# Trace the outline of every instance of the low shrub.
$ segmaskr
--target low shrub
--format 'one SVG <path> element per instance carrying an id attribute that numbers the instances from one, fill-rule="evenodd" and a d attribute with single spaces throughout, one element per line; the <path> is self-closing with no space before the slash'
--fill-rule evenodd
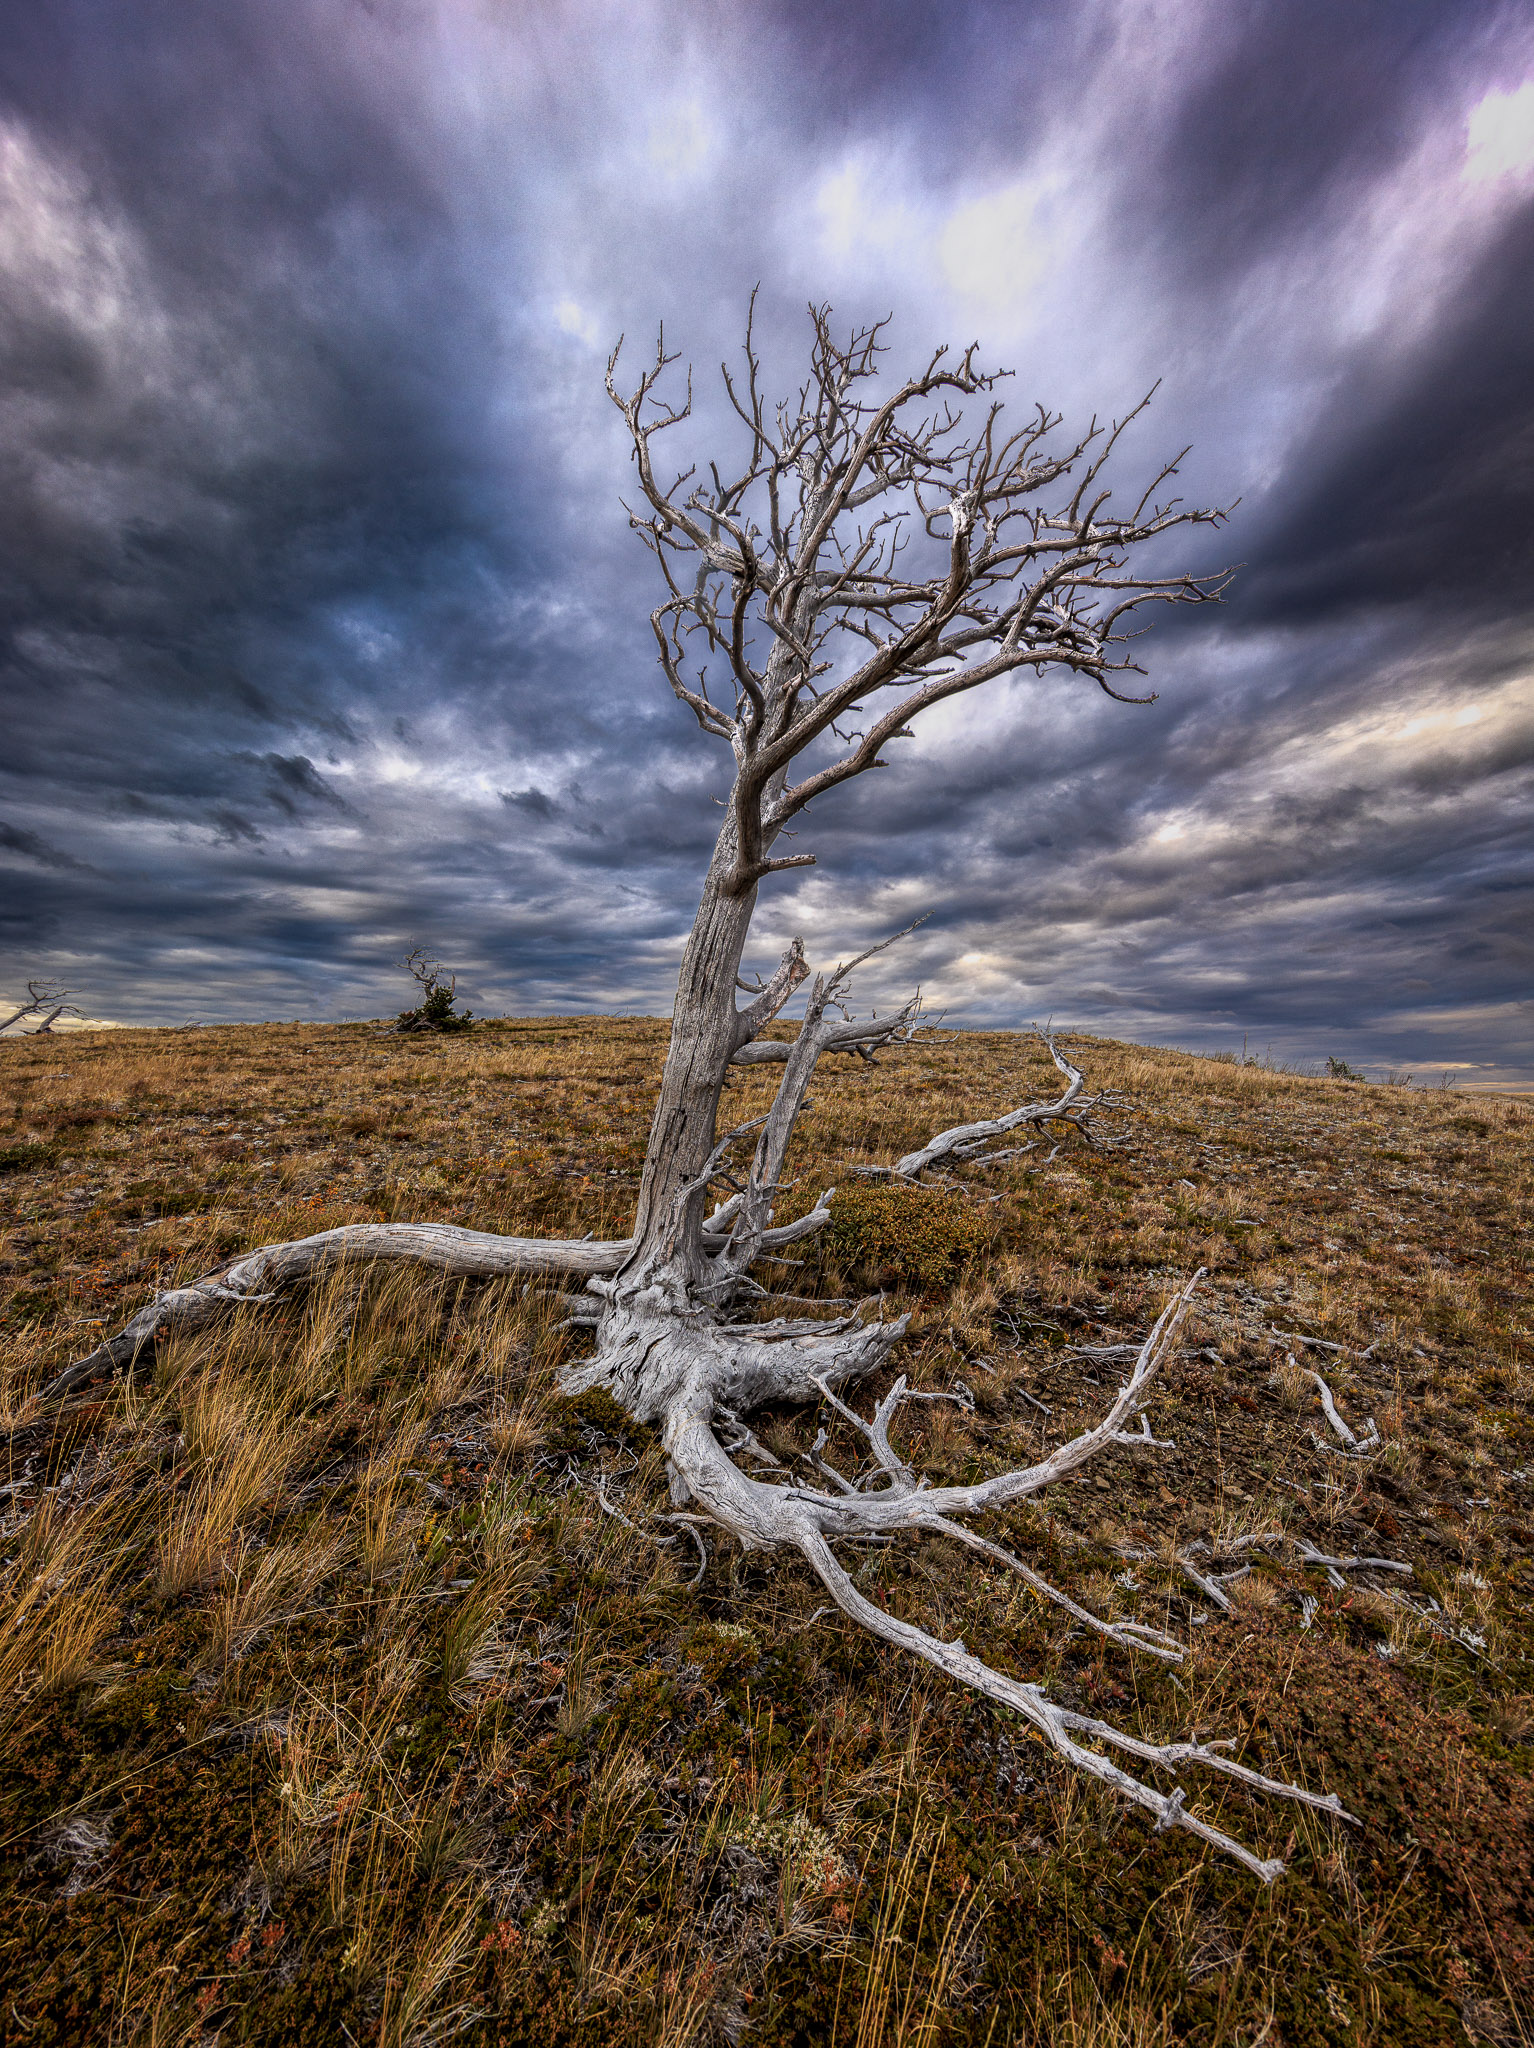
<path id="1" fill-rule="evenodd" d="M 456 1010 L 454 990 L 450 984 L 434 984 L 428 990 L 420 1007 L 399 1013 L 398 1022 L 399 1029 L 454 1032 L 472 1028 L 472 1012 Z"/>
<path id="2" fill-rule="evenodd" d="M 21 1142 L 0 1147 L 0 1173 L 26 1171 L 51 1164 L 57 1155 L 57 1146 L 44 1142 Z"/>
<path id="3" fill-rule="evenodd" d="M 929 1295 L 945 1291 L 988 1241 L 989 1234 L 979 1214 L 957 1190 L 873 1183 L 840 1190 L 832 1202 L 832 1219 L 825 1241 L 828 1252 L 860 1282 L 885 1287 L 907 1286 Z"/>

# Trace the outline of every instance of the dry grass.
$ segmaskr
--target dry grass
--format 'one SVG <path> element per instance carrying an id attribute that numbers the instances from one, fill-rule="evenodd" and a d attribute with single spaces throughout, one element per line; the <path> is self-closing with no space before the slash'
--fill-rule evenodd
<path id="1" fill-rule="evenodd" d="M 804 1572 L 715 1544 L 698 1590 L 688 1544 L 661 1545 L 603 1511 L 596 1487 L 641 1529 L 666 1497 L 656 1446 L 598 1402 L 561 1402 L 553 1373 L 578 1344 L 541 1296 L 382 1274 L 251 1314 L 59 1412 L 37 1399 L 44 1378 L 147 1295 L 236 1249 L 370 1216 L 428 1215 L 498 1230 L 618 1233 L 630 1215 L 665 1028 L 649 1020 L 556 1019 L 420 1045 L 341 1027 L 106 1033 L 0 1044 L 3 1303 L 0 1702 L 9 1754 L 0 1831 L 2 2030 L 30 2043 L 247 2041 L 909 2044 L 1416 2043 L 1529 2040 L 1534 1906 L 1534 1428 L 1529 1263 L 1534 1117 L 1524 1103 L 1324 1081 L 1102 1043 L 1083 1047 L 1091 1079 L 1122 1097 L 1111 1148 L 977 1170 L 946 1263 L 889 1255 L 871 1272 L 855 1223 L 773 1277 L 798 1295 L 927 1285 L 900 1368 L 928 1388 L 964 1381 L 976 1403 L 910 1411 L 902 1442 L 934 1474 L 969 1475 L 1035 1454 L 1103 1402 L 1112 1370 L 1074 1352 L 1139 1336 L 1175 1276 L 1209 1267 L 1200 1321 L 1153 1411 L 1171 1453 L 1123 1451 L 1004 1534 L 1080 1599 L 1178 1632 L 1189 1652 L 1179 1672 L 1141 1668 L 940 1539 L 850 1558 L 865 1588 L 1068 1699 L 1157 1735 L 1232 1735 L 1249 1758 L 1342 1792 L 1360 1832 L 1190 1784 L 1190 1798 L 1292 1865 L 1271 1894 L 1073 1781 L 1013 1723 L 826 1621 Z M 1048 1090 L 1054 1072 L 1026 1040 L 976 1035 L 825 1075 L 798 1148 L 796 1200 L 951 1123 Z M 1214 1613 L 1180 1572 L 1179 1547 L 1281 1531 Z M 1335 1453 L 1307 1367 L 1320 1367 L 1353 1426 L 1377 1420 L 1383 1448 L 1363 1464 Z M 1412 1563 L 1412 1577 L 1304 1567 L 1303 1545 Z M 760 1424 L 780 1456 L 807 1445 L 812 1419 L 784 1412 Z M 760 1110 L 772 1077 L 747 1071 L 731 1088 L 732 1121 Z"/>

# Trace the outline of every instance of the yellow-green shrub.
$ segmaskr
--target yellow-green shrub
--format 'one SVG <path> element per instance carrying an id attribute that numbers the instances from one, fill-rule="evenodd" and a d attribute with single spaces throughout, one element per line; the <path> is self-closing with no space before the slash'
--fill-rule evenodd
<path id="1" fill-rule="evenodd" d="M 981 1217 L 956 1190 L 872 1183 L 841 1189 L 832 1201 L 832 1220 L 824 1241 L 831 1256 L 854 1275 L 876 1285 L 912 1287 L 930 1295 L 945 1291 L 973 1257 L 985 1247 L 989 1234 Z"/>

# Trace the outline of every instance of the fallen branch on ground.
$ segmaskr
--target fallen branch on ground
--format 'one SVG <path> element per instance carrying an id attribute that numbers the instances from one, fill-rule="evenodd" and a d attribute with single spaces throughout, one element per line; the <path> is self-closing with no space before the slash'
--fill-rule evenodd
<path id="1" fill-rule="evenodd" d="M 1313 1382 L 1318 1390 L 1327 1421 L 1339 1439 L 1343 1453 L 1360 1457 L 1368 1456 L 1378 1449 L 1382 1440 L 1375 1418 L 1369 1418 L 1365 1435 L 1359 1438 L 1339 1414 L 1330 1386 L 1321 1374 L 1311 1369 L 1298 1367 L 1292 1354 L 1288 1354 L 1287 1363 Z M 1321 1449 L 1336 1450 L 1336 1446 L 1326 1444 L 1312 1434 L 1312 1439 Z"/>

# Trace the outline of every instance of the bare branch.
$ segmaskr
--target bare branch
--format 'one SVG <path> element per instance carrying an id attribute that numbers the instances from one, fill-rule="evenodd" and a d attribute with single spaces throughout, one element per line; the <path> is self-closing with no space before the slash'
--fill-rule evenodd
<path id="1" fill-rule="evenodd" d="M 750 1006 L 737 1012 L 737 1030 L 740 1043 L 744 1044 L 776 1016 L 809 972 L 805 959 L 802 940 L 795 936 L 770 981 Z"/>
<path id="2" fill-rule="evenodd" d="M 1023 1126 L 1057 1123 L 1075 1130 L 1090 1143 L 1088 1117 L 1100 1098 L 1084 1098 L 1085 1080 L 1083 1073 L 1062 1055 L 1048 1032 L 1038 1033 L 1058 1069 L 1068 1078 L 1068 1087 L 1054 1103 L 1024 1105 L 997 1118 L 963 1125 L 938 1133 L 922 1149 L 904 1156 L 891 1168 L 865 1167 L 857 1169 L 866 1175 L 916 1179 L 929 1168 L 948 1161 L 981 1163 L 1003 1155 L 986 1153 L 991 1141 Z"/>
<path id="3" fill-rule="evenodd" d="M 27 983 L 27 1000 L 0 1023 L 0 1034 L 29 1016 L 52 1005 L 59 1005 L 54 1011 L 55 1017 L 67 1006 L 69 991 L 63 984 L 42 978 L 32 978 Z"/>
<path id="4" fill-rule="evenodd" d="M 1002 373 L 981 369 L 971 347 L 956 362 L 939 349 L 921 371 L 879 397 L 862 395 L 878 374 L 882 324 L 836 339 L 826 307 L 811 308 L 811 377 L 769 432 L 748 316 L 746 398 L 724 368 L 725 394 L 750 440 L 729 483 L 712 464 L 704 483 L 690 467 L 668 492 L 653 471 L 652 442 L 690 417 L 691 390 L 681 407 L 660 400 L 659 384 L 671 361 L 662 344 L 634 387 L 620 394 L 609 364 L 608 391 L 625 419 L 649 516 L 634 522 L 660 557 L 692 553 L 699 573 L 690 588 L 665 567 L 670 599 L 655 621 L 667 681 L 708 730 L 729 739 L 736 755 L 736 862 L 724 885 L 738 895 L 777 869 L 770 840 L 809 799 L 878 764 L 881 747 L 930 706 L 1022 667 L 1063 668 L 1121 696 L 1109 678 L 1129 663 L 1118 651 L 1138 607 L 1149 602 L 1207 602 L 1219 595 L 1220 580 L 1188 573 L 1139 578 L 1126 567 L 1135 551 L 1175 526 L 1218 523 L 1221 513 L 1156 500 L 1181 458 L 1160 464 L 1123 516 L 1115 512 L 1105 472 L 1125 430 L 1152 395 L 1104 433 L 1095 426 L 1065 449 L 1047 445 L 1060 420 L 1042 407 L 1009 436 L 994 400 L 972 435 L 965 428 L 961 402 L 993 391 Z M 896 698 L 842 757 L 790 787 L 788 766 L 857 704 L 888 690 Z M 735 715 L 715 709 L 704 677 L 696 688 L 682 678 L 674 628 L 685 615 L 729 664 Z M 946 558 L 903 576 L 895 567 L 915 540 Z M 848 667 L 830 652 L 849 635 L 865 652 Z M 817 691 L 813 677 L 840 672 L 840 680 Z"/>
<path id="5" fill-rule="evenodd" d="M 1347 1453 L 1365 1457 L 1380 1448 L 1380 1433 L 1376 1421 L 1371 1417 L 1368 1422 L 1366 1435 L 1360 1438 L 1343 1419 L 1338 1410 L 1330 1387 L 1321 1374 L 1313 1369 L 1298 1368 L 1317 1386 L 1326 1420 Z M 1287 1361 L 1291 1367 L 1295 1367 L 1294 1355 L 1290 1354 Z"/>
<path id="6" fill-rule="evenodd" d="M 869 1064 L 875 1064 L 878 1050 L 909 1041 L 924 1024 L 919 997 L 913 997 L 907 1005 L 886 1020 L 827 1020 L 820 1034 L 819 1055 L 840 1054 L 859 1057 Z M 732 1064 L 743 1066 L 786 1063 L 791 1053 L 791 1042 L 758 1039 L 741 1046 L 732 1056 Z"/>

